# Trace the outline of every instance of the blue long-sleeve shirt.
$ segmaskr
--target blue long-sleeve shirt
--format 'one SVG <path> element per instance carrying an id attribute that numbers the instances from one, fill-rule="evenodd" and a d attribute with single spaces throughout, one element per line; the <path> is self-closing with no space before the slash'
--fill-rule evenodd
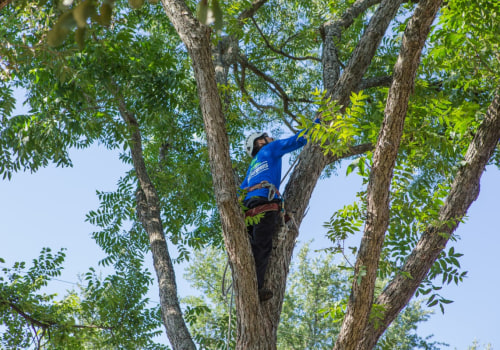
<path id="1" fill-rule="evenodd" d="M 272 184 L 279 190 L 282 168 L 282 156 L 293 151 L 298 149 L 306 144 L 308 140 L 303 136 L 294 135 L 284 139 L 275 140 L 262 147 L 253 159 L 247 171 L 246 176 L 240 187 L 242 189 L 248 188 L 256 185 L 264 181 L 266 181 Z M 262 188 L 247 193 L 245 199 L 257 196 L 268 197 L 269 188 Z"/>

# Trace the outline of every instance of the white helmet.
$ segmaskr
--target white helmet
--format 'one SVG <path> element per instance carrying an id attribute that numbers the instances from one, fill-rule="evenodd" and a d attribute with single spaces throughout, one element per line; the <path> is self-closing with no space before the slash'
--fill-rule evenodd
<path id="1" fill-rule="evenodd" d="M 259 138 L 264 136 L 267 135 L 265 132 L 254 132 L 248 136 L 245 142 L 245 149 L 247 153 L 250 157 L 253 157 L 252 152 L 253 154 L 254 146 L 254 141 Z"/>

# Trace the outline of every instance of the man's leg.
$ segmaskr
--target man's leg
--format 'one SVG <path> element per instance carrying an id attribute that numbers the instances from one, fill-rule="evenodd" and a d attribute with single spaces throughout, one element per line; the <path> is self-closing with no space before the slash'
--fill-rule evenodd
<path id="1" fill-rule="evenodd" d="M 278 222 L 279 212 L 275 211 L 265 212 L 264 217 L 253 227 L 252 248 L 256 266 L 258 288 L 262 289 L 264 283 L 264 279 L 272 247 L 272 238 L 278 226 Z"/>

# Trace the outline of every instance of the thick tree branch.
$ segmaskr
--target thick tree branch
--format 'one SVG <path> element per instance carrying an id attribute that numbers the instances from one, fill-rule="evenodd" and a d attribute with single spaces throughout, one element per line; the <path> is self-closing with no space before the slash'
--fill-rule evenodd
<path id="1" fill-rule="evenodd" d="M 364 75 L 374 56 L 387 29 L 389 24 L 396 14 L 403 0 L 383 0 L 378 7 L 371 19 L 369 24 L 357 45 L 342 75 L 336 83 L 332 95 L 332 99 L 337 101 L 341 105 L 347 105 L 349 98 L 351 92 L 355 90 Z"/>
<path id="2" fill-rule="evenodd" d="M 115 87 L 115 95 L 118 102 L 118 107 L 121 117 L 129 127 L 130 133 L 130 148 L 135 171 L 141 188 L 136 193 L 137 211 L 139 219 L 148 234 L 154 265 L 158 280 L 160 301 L 162 315 L 168 338 L 174 350 L 179 349 L 197 349 L 184 321 L 177 294 L 177 288 L 174 269 L 165 238 L 161 218 L 160 202 L 155 188 L 148 174 L 143 156 L 141 136 L 139 125 L 132 112 L 128 110 L 124 100 L 120 95 L 117 87 Z"/>
<path id="3" fill-rule="evenodd" d="M 358 145 L 349 147 L 349 150 L 344 153 L 343 154 L 334 156 L 332 155 L 327 156 L 326 159 L 327 164 L 330 164 L 338 161 L 344 159 L 358 155 L 363 154 L 374 149 L 375 145 L 371 143 L 366 143 Z"/>
<path id="4" fill-rule="evenodd" d="M 342 15 L 340 19 L 335 20 L 324 23 L 321 29 L 326 35 L 326 28 L 329 27 L 334 30 L 335 35 L 341 35 L 341 31 L 348 28 L 353 24 L 355 19 L 363 13 L 369 8 L 381 2 L 381 0 L 358 0 L 353 3 L 351 7 L 346 10 Z"/>
<path id="5" fill-rule="evenodd" d="M 33 327 L 38 327 L 44 330 L 44 332 L 50 328 L 50 327 L 57 326 L 59 322 L 53 321 L 43 320 L 37 319 L 32 316 L 28 313 L 24 311 L 22 307 L 15 302 L 11 300 L 2 300 L 0 303 L 8 307 L 12 310 L 17 314 L 23 318 Z M 95 325 L 71 325 L 70 328 L 81 329 L 91 329 L 112 330 L 114 327 Z M 36 329 L 34 329 L 34 333 L 37 334 Z"/>
<path id="6" fill-rule="evenodd" d="M 380 77 L 370 77 L 372 78 L 363 79 L 359 85 L 356 90 L 357 91 L 363 90 L 375 87 L 390 87 L 394 78 L 391 76 L 382 76 Z"/>
<path id="7" fill-rule="evenodd" d="M 11 300 L 2 300 L 0 303 L 8 307 L 16 313 L 23 318 L 30 324 L 33 326 L 39 327 L 45 330 L 52 326 L 56 324 L 55 322 L 51 321 L 43 321 L 36 319 L 23 310 L 22 309 L 21 307 Z"/>
<path id="8" fill-rule="evenodd" d="M 355 19 L 363 13 L 370 7 L 380 2 L 382 0 L 358 0 L 342 15 L 340 19 L 324 23 L 320 29 L 322 35 L 323 41 L 322 64 L 323 62 L 323 83 L 326 90 L 329 94 L 331 93 L 340 76 L 340 72 L 342 64 L 338 56 L 337 42 L 340 43 L 342 31 L 352 25 Z"/>
<path id="9" fill-rule="evenodd" d="M 6 6 L 12 2 L 14 0 L 0 0 L 0 11 Z"/>
<path id="10" fill-rule="evenodd" d="M 239 49 L 237 40 L 231 36 L 226 36 L 220 39 L 213 51 L 213 58 L 215 70 L 217 84 L 222 85 L 228 85 L 228 75 L 230 66 L 234 64 Z M 228 103 L 229 96 L 225 96 L 226 103 Z"/>
<path id="11" fill-rule="evenodd" d="M 363 348 L 371 349 L 388 326 L 409 301 L 446 245 L 449 239 L 458 226 L 460 221 L 465 215 L 470 206 L 476 199 L 479 193 L 480 179 L 488 160 L 492 157 L 500 137 L 500 92 L 497 91 L 484 119 L 471 143 L 465 156 L 465 165 L 460 169 L 455 178 L 448 196 L 440 210 L 439 220 L 441 224 L 437 226 L 431 225 L 425 231 L 406 262 L 402 268 L 402 273 L 397 275 L 388 285 L 375 302 L 385 307 L 384 319 L 379 321 L 378 328 L 372 322 L 364 329 Z M 409 274 L 411 278 L 405 277 Z"/>
<path id="12" fill-rule="evenodd" d="M 374 153 L 369 183 L 367 189 L 367 218 L 365 224 L 364 232 L 356 262 L 353 283 L 346 313 L 339 336 L 334 349 L 361 349 L 360 344 L 364 330 L 369 320 L 380 255 L 389 221 L 389 202 L 390 184 L 402 133 L 408 105 L 409 97 L 412 91 L 421 53 L 431 26 L 442 0 L 421 1 L 407 27 L 404 34 L 400 53 L 394 69 L 394 80 L 390 89 L 385 111 L 384 121 Z"/>
<path id="13" fill-rule="evenodd" d="M 238 202 L 236 190 L 237 186 L 232 171 L 232 166 L 229 151 L 229 144 L 221 101 L 218 93 L 210 44 L 210 28 L 197 21 L 183 1 L 177 0 L 162 0 L 163 7 L 178 34 L 186 46 L 191 58 L 198 91 L 207 140 L 207 144 L 215 196 L 220 215 L 224 241 L 232 268 L 236 299 L 236 307 L 239 323 L 237 349 L 242 349 L 247 344 L 251 344 L 256 348 L 266 349 L 269 329 L 264 327 L 257 294 L 257 285 L 255 267 L 243 215 Z M 245 327 L 253 327 L 251 331 Z"/>

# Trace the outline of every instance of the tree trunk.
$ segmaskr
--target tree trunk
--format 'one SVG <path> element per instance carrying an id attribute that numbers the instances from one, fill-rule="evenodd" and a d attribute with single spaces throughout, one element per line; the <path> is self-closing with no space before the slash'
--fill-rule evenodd
<path id="1" fill-rule="evenodd" d="M 293 217 L 283 236 L 275 237 L 265 284 L 273 290 L 275 297 L 262 305 L 258 303 L 254 265 L 241 211 L 236 200 L 236 184 L 232 175 L 224 117 L 220 98 L 218 94 L 210 40 L 210 29 L 198 22 L 181 0 L 162 0 L 165 11 L 185 44 L 192 60 L 207 137 L 207 141 L 217 203 L 221 217 L 224 239 L 234 276 L 238 325 L 237 349 L 274 349 L 276 345 L 276 336 L 290 262 L 300 224 L 314 187 L 323 169 L 332 159 L 324 156 L 318 146 L 310 145 L 306 146 L 284 192 L 287 210 Z M 373 289 L 380 252 L 387 227 L 389 210 L 389 187 L 400 140 L 409 97 L 418 65 L 421 51 L 431 23 L 440 4 L 439 0 L 429 1 L 420 4 L 406 32 L 399 60 L 395 68 L 395 77 L 382 77 L 387 81 L 393 81 L 385 113 L 385 120 L 375 153 L 374 162 L 368 193 L 368 218 L 365 228 L 365 234 L 357 261 L 355 282 L 347 314 L 339 340 L 336 345 L 337 349 L 369 348 L 375 345 L 361 342 L 367 339 L 365 331 L 370 325 L 368 320 L 373 299 Z M 362 79 L 391 21 L 403 1 L 386 0 L 381 2 L 341 76 L 333 39 L 340 36 L 339 30 L 348 27 L 355 17 L 379 0 L 357 0 L 338 22 L 329 23 L 323 27 L 324 43 L 323 60 L 324 84 L 328 89 L 328 95 L 342 105 L 348 104 L 350 94 L 362 85 Z M 223 78 L 227 75 L 226 64 L 216 55 L 218 71 Z M 260 0 L 253 3 L 255 10 L 265 2 Z"/>
<path id="2" fill-rule="evenodd" d="M 277 331 L 286 284 L 286 280 L 296 239 L 300 231 L 298 231 L 313 190 L 325 166 L 332 162 L 350 155 L 344 155 L 336 159 L 325 157 L 321 149 L 315 145 L 307 145 L 300 155 L 298 163 L 291 175 L 284 192 L 286 211 L 292 215 L 294 219 L 288 226 L 288 232 L 284 237 L 282 243 L 273 245 L 273 249 L 268 267 L 267 280 L 277 298 L 266 306 L 266 311 L 275 332 Z M 324 86 L 334 86 L 333 91 L 327 91 L 327 96 L 333 96 L 340 104 L 346 104 L 351 93 L 361 84 L 361 80 L 368 67 L 375 52 L 399 6 L 400 1 L 384 1 L 379 6 L 361 40 L 363 45 L 359 44 L 352 56 L 340 79 L 336 82 L 325 81 Z M 354 18 L 379 1 L 371 0 L 358 0 L 346 12 L 338 22 L 327 24 L 331 28 L 344 28 L 353 23 Z M 370 149 L 372 145 L 362 145 L 351 149 L 354 155 L 363 153 Z M 333 37 L 325 35 L 324 41 L 333 41 Z M 325 79 L 335 77 L 335 73 L 324 75 Z M 330 70 L 336 70 L 334 66 L 328 65 Z M 329 49 L 323 54 L 327 54 L 333 50 Z M 346 75 L 350 78 L 342 78 Z"/>
<path id="3" fill-rule="evenodd" d="M 375 283 L 380 255 L 389 221 L 389 200 L 390 184 L 402 133 L 410 94 L 413 88 L 415 76 L 419 65 L 421 52 L 433 21 L 441 3 L 440 0 L 419 1 L 420 2 L 405 32 L 400 53 L 394 71 L 394 78 L 387 101 L 384 120 L 373 157 L 373 164 L 367 191 L 367 218 L 365 224 L 364 232 L 356 262 L 353 283 L 346 313 L 339 336 L 335 345 L 335 349 L 361 349 L 360 344 L 363 335 L 363 331 L 368 323 L 372 306 Z"/>
<path id="4" fill-rule="evenodd" d="M 376 328 L 373 323 L 369 323 L 364 330 L 364 334 L 360 349 L 372 349 L 380 337 L 390 324 L 409 301 L 446 245 L 449 239 L 473 202 L 479 194 L 480 178 L 498 143 L 500 136 L 500 95 L 498 91 L 489 107 L 486 116 L 469 147 L 465 157 L 465 164 L 458 172 L 453 182 L 449 195 L 440 210 L 439 220 L 442 224 L 438 226 L 429 226 L 425 231 L 403 267 L 402 272 L 391 281 L 381 295 L 377 298 L 376 303 L 385 306 L 384 319 L 379 321 Z M 411 278 L 405 277 L 409 274 Z"/>
<path id="5" fill-rule="evenodd" d="M 210 42 L 210 28 L 202 24 L 193 17 L 190 11 L 182 1 L 174 1 L 162 0 L 164 9 L 180 37 L 186 46 L 191 58 L 198 91 L 207 139 L 207 143 L 215 196 L 220 215 L 225 245 L 229 258 L 233 274 L 236 307 L 238 323 L 237 334 L 237 349 L 274 349 L 276 344 L 269 340 L 271 336 L 270 329 L 265 326 L 257 294 L 256 272 L 242 212 L 238 203 L 236 190 L 237 186 L 234 180 L 229 152 L 229 144 L 225 126 L 225 121 L 220 97 L 218 92 Z"/>
<path id="6" fill-rule="evenodd" d="M 180 349 L 185 350 L 195 350 L 196 348 L 183 318 L 177 294 L 177 288 L 175 274 L 164 233 L 161 219 L 160 202 L 155 188 L 147 172 L 143 156 L 140 130 L 136 119 L 127 109 L 123 100 L 119 97 L 119 109 L 122 117 L 129 127 L 131 135 L 130 147 L 134 166 L 140 186 L 136 193 L 136 197 L 138 217 L 147 233 L 149 238 L 155 271 L 158 279 L 160 302 L 163 320 L 170 343 L 174 350 Z"/>

